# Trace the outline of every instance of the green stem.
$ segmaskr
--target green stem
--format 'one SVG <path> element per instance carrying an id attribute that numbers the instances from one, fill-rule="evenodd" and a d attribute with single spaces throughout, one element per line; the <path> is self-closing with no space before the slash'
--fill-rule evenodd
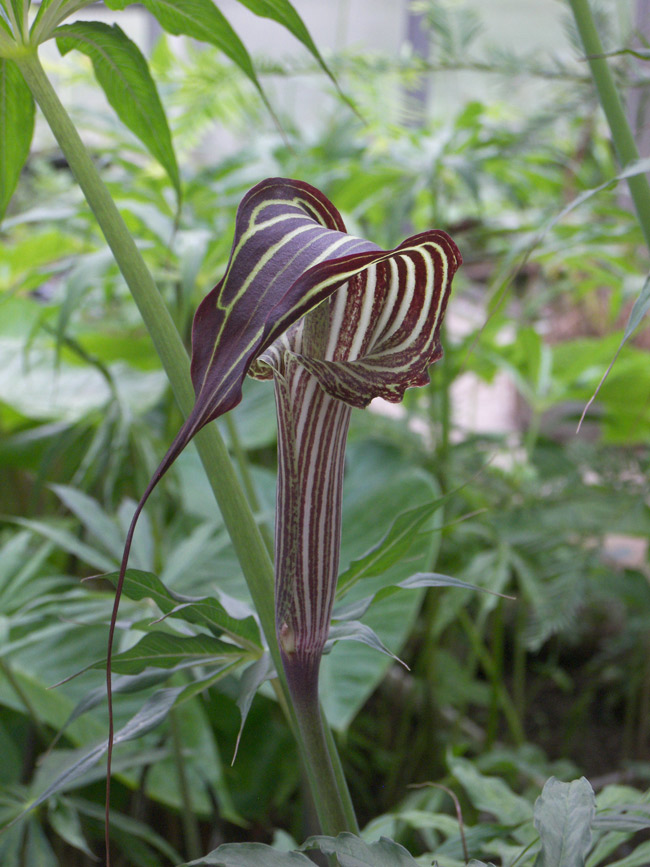
<path id="1" fill-rule="evenodd" d="M 491 681 L 511 734 L 516 745 L 521 746 L 525 740 L 525 736 L 522 725 L 515 706 L 498 674 L 496 666 L 492 657 L 484 645 L 480 635 L 471 618 L 463 607 L 457 613 L 458 619 L 468 638 L 474 652 L 478 658 L 486 674 Z"/>
<path id="2" fill-rule="evenodd" d="M 198 822 L 192 806 L 191 791 L 185 769 L 180 728 L 177 709 L 172 707 L 169 717 L 173 755 L 176 768 L 181 799 L 181 816 L 187 854 L 191 860 L 201 858 L 202 852 L 201 838 Z"/>
<path id="3" fill-rule="evenodd" d="M 318 817 L 324 834 L 335 836 L 343 829 L 359 834 L 359 830 L 352 810 L 351 817 L 354 824 L 350 824 L 350 813 L 344 805 L 335 764 L 332 760 L 330 746 L 326 733 L 326 728 L 317 698 L 305 700 L 299 693 L 294 693 L 294 703 L 300 734 L 300 738 L 309 761 L 308 769 L 310 778 L 314 775 L 318 778 L 320 787 L 327 795 L 323 800 L 324 811 L 317 803 Z M 345 791 L 347 795 L 347 785 Z"/>
<path id="4" fill-rule="evenodd" d="M 228 413 L 225 417 L 225 421 L 231 450 L 234 455 L 247 499 L 253 513 L 259 515 L 261 510 L 256 488 L 250 470 L 248 460 L 240 439 L 232 413 Z M 270 556 L 273 557 L 273 539 L 267 523 L 261 520 L 258 525 L 261 534 Z"/>
<path id="5" fill-rule="evenodd" d="M 35 52 L 16 59 L 19 66 L 95 216 L 132 294 L 157 350 L 178 404 L 184 415 L 188 415 L 194 405 L 194 393 L 189 374 L 187 354 L 177 330 L 151 275 L 113 200 L 101 179 L 85 147 L 45 73 Z M 272 565 L 222 439 L 215 425 L 203 429 L 195 439 L 199 453 L 247 580 L 272 653 L 280 665 L 280 656 L 273 640 L 274 632 L 273 574 Z"/>
<path id="6" fill-rule="evenodd" d="M 137 305 L 159 355 L 177 401 L 184 415 L 188 415 L 194 405 L 194 393 L 189 373 L 189 362 L 183 343 L 151 275 L 113 200 L 101 179 L 78 133 L 45 73 L 34 50 L 15 59 L 36 101 L 39 105 L 102 231 Z M 274 583 L 272 563 L 224 443 L 215 425 L 208 425 L 197 434 L 194 440 L 245 577 L 285 696 L 289 695 L 275 634 Z M 320 820 L 333 830 L 328 817 L 340 810 L 327 805 L 333 794 L 310 766 L 309 747 L 303 743 L 302 748 Z M 336 792 L 336 799 L 346 804 L 341 823 L 334 831 L 352 830 L 343 816 L 354 813 L 347 788 L 343 787 Z M 297 735 L 296 716 L 288 699 L 289 721 Z"/>
<path id="7" fill-rule="evenodd" d="M 607 119 L 614 144 L 621 165 L 625 166 L 639 159 L 639 153 L 618 92 L 608 65 L 588 0 L 569 0 L 572 11 L 598 93 L 601 105 Z M 627 179 L 630 192 L 641 229 L 650 252 L 650 185 L 646 176 L 641 174 Z"/>

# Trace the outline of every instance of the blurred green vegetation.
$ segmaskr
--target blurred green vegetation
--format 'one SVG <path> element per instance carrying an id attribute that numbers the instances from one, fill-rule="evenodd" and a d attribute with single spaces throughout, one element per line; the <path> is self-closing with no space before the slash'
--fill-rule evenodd
<path id="1" fill-rule="evenodd" d="M 418 63 L 348 53 L 330 63 L 364 120 L 338 101 L 316 129 L 304 130 L 298 117 L 282 116 L 283 140 L 247 79 L 210 46 L 177 60 L 163 36 L 150 61 L 173 131 L 184 193 L 180 214 L 169 178 L 112 116 L 95 111 L 86 120 L 103 138 L 95 159 L 187 342 L 194 308 L 227 265 L 237 204 L 251 184 L 272 174 L 302 178 L 322 189 L 341 211 L 349 230 L 390 248 L 407 235 L 435 226 L 451 233 L 463 254 L 444 338 L 445 358 L 431 370 L 431 386 L 410 391 L 398 415 L 354 411 L 347 463 L 342 571 L 385 537 L 398 516 L 410 513 L 407 541 L 381 574 L 363 574 L 341 606 L 379 594 L 362 618 L 409 668 L 361 643 L 341 641 L 324 662 L 322 692 L 366 838 L 388 835 L 408 846 L 420 863 L 454 867 L 465 861 L 453 804 L 441 789 L 407 787 L 433 779 L 453 788 L 461 800 L 470 855 L 503 864 L 531 865 L 537 852 L 531 805 L 549 774 L 566 781 L 585 773 L 598 793 L 599 825 L 587 864 L 646 865 L 650 765 L 649 338 L 642 328 L 627 342 L 576 436 L 576 424 L 621 341 L 632 305 L 644 286 L 649 260 L 635 216 L 625 204 L 616 164 L 588 78 L 560 66 L 518 65 L 518 75 L 545 78 L 544 98 L 517 112 L 504 103 L 472 101 L 440 121 L 382 110 L 378 94 L 410 87 L 422 71 Z M 102 766 L 77 764 L 106 735 L 102 672 L 92 666 L 103 659 L 113 588 L 97 575 L 116 571 L 131 510 L 181 421 L 151 343 L 94 220 L 55 148 L 33 151 L 2 226 L 0 278 L 0 824 L 22 816 L 0 836 L 3 865 L 88 865 L 103 835 Z M 118 676 L 116 706 L 119 726 L 147 708 L 150 731 L 116 751 L 114 838 L 126 865 L 164 865 L 192 857 L 192 833 L 203 851 L 229 840 L 264 840 L 285 848 L 314 830 L 294 745 L 271 692 L 264 685 L 252 703 L 233 764 L 250 653 L 223 670 L 207 662 L 127 671 Z M 238 618 L 250 614 L 246 585 L 192 447 L 155 492 L 136 533 L 131 566 L 158 576 L 176 595 L 214 597 Z M 271 388 L 251 381 L 230 423 L 218 422 L 229 445 L 241 447 L 257 493 L 259 522 L 273 526 L 276 427 Z M 116 650 L 124 652 L 148 635 L 202 636 L 210 633 L 126 589 Z M 192 154 L 215 121 L 249 143 L 221 159 L 194 161 Z M 506 597 L 452 588 L 382 591 L 427 570 L 444 573 Z M 475 429 L 455 408 L 463 392 L 472 400 L 479 390 L 495 425 Z M 444 62 L 468 65 L 474 31 L 450 27 Z M 623 88 L 640 61 L 623 54 L 612 60 Z M 166 688 L 184 692 L 169 714 L 155 710 Z M 261 78 L 292 74 L 292 69 L 260 62 Z M 608 827 L 606 816 L 616 810 L 638 820 Z M 509 75 L 513 60 L 502 56 L 489 73 Z M 415 508 L 444 497 L 434 516 Z M 601 186 L 564 213 L 571 201 Z"/>

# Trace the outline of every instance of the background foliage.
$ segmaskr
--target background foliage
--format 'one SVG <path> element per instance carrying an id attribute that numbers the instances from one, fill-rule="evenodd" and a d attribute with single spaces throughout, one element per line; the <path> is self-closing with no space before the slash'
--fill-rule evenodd
<path id="1" fill-rule="evenodd" d="M 229 253 L 235 209 L 244 191 L 263 176 L 302 177 L 324 190 L 343 214 L 349 229 L 390 248 L 408 233 L 436 226 L 452 233 L 465 255 L 444 340 L 445 360 L 433 369 L 431 387 L 410 391 L 399 416 L 354 411 L 347 470 L 339 627 L 373 597 L 363 621 L 409 668 L 366 644 L 339 640 L 326 660 L 322 689 L 368 846 L 384 834 L 405 846 L 418 864 L 465 864 L 463 837 L 449 795 L 435 787 L 408 788 L 435 779 L 460 798 L 468 856 L 504 865 L 554 864 L 544 797 L 532 807 L 549 775 L 567 783 L 567 808 L 582 831 L 574 864 L 630 866 L 648 864 L 650 709 L 648 448 L 650 376 L 646 334 L 641 329 L 626 343 L 577 437 L 576 422 L 618 347 L 649 267 L 641 231 L 616 182 L 618 169 L 587 74 L 548 59 L 495 56 L 482 61 L 485 75 L 517 74 L 545 82 L 544 97 L 516 115 L 505 103 L 472 101 L 435 122 L 398 96 L 416 85 L 424 61 L 346 53 L 326 61 L 353 107 L 336 96 L 316 129 L 285 111 L 274 121 L 267 108 L 273 80 L 297 71 L 262 59 L 253 67 L 226 36 L 180 56 L 163 34 L 149 62 L 160 96 L 153 127 L 168 117 L 172 133 L 153 142 L 135 128 L 138 107 L 120 105 L 121 124 L 109 107 L 76 115 L 109 187 L 187 341 L 194 306 L 222 273 Z M 102 574 L 116 571 L 131 511 L 180 420 L 146 330 L 90 213 L 56 148 L 33 148 L 2 225 L 0 272 L 0 739 L 0 852 L 4 864 L 89 864 L 102 836 L 103 771 L 95 759 L 106 729 L 102 669 L 113 588 Z M 195 454 L 190 448 L 153 496 L 137 532 L 120 623 L 116 663 L 118 726 L 142 723 L 138 738 L 118 747 L 114 837 L 126 864 L 177 864 L 233 839 L 262 841 L 286 852 L 314 831 L 294 746 L 268 684 L 251 700 L 263 659 L 242 574 Z M 220 425 L 251 491 L 260 523 L 273 526 L 275 424 L 272 395 L 266 383 L 249 382 L 243 403 Z M 480 21 L 460 4 L 420 4 L 439 66 L 480 66 L 471 56 Z M 194 160 L 192 154 L 216 121 L 246 143 L 222 159 Z M 413 574 L 436 571 L 513 599 L 455 588 L 396 588 Z M 466 391 L 491 406 L 494 426 L 474 426 L 455 408 Z M 622 89 L 648 72 L 642 58 L 624 53 L 612 58 Z M 250 643 L 240 651 L 217 643 L 228 616 Z M 60 69 L 76 86 L 91 87 L 90 67 L 76 62 Z M 113 30 L 96 30 L 114 51 L 131 50 Z M 57 38 L 62 54 L 74 45 L 75 24 Z M 386 111 L 377 94 L 396 94 L 394 110 Z M 380 543 L 380 566 L 363 554 Z M 236 761 L 230 761 L 250 702 Z M 316 51 L 312 73 L 326 64 Z"/>

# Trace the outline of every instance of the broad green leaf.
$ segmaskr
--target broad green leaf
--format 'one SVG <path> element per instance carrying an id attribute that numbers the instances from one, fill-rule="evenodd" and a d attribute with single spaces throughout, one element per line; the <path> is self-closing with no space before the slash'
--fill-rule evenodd
<path id="1" fill-rule="evenodd" d="M 178 695 L 182 690 L 182 686 L 168 689 L 161 690 L 152 695 L 142 707 L 125 725 L 115 736 L 114 745 L 142 737 L 162 723 L 167 717 Z M 95 765 L 108 749 L 108 742 L 106 741 L 79 756 L 55 778 L 41 794 L 31 801 L 27 808 L 26 812 L 35 808 L 57 792 L 69 788 L 70 784 L 84 774 Z"/>
<path id="2" fill-rule="evenodd" d="M 397 514 L 433 502 L 439 493 L 434 480 L 428 475 L 416 470 L 390 449 L 366 442 L 348 445 L 348 467 L 344 490 L 341 562 L 344 567 L 367 551 L 369 540 L 382 537 Z M 385 645 L 398 655 L 407 638 L 422 601 L 424 590 L 395 590 L 367 610 L 367 598 L 406 579 L 416 570 L 431 568 L 440 534 L 434 532 L 416 534 L 411 540 L 411 548 L 381 576 L 369 577 L 352 588 L 346 597 L 343 612 L 356 619 L 361 617 Z M 392 663 L 389 658 L 358 642 L 337 643 L 321 663 L 321 695 L 328 720 L 336 729 L 345 730 Z M 356 613 L 351 606 L 360 602 L 362 607 Z"/>
<path id="3" fill-rule="evenodd" d="M 203 857 L 183 864 L 178 867 L 313 867 L 313 862 L 304 855 L 297 852 L 280 852 L 267 845 L 259 843 L 231 843 L 221 845 L 215 850 Z"/>
<path id="4" fill-rule="evenodd" d="M 337 596 L 341 596 L 358 581 L 366 577 L 379 575 L 401 559 L 412 545 L 414 535 L 441 506 L 441 500 L 434 501 L 408 510 L 398 515 L 383 538 L 360 558 L 353 560 L 349 567 L 340 575 L 338 581 Z"/>
<path id="5" fill-rule="evenodd" d="M 531 819 L 533 812 L 531 804 L 523 798 L 513 793 L 504 781 L 499 778 L 482 775 L 468 760 L 457 757 L 452 757 L 448 760 L 450 771 L 466 791 L 472 803 L 477 809 L 485 811 L 495 816 L 505 825 L 518 825 Z"/>
<path id="6" fill-rule="evenodd" d="M 546 783 L 534 806 L 534 823 L 540 835 L 541 851 L 535 863 L 535 867 L 584 867 L 586 856 L 590 848 L 592 836 L 591 825 L 595 815 L 595 795 L 589 782 L 583 777 L 570 783 L 562 782 L 552 776 Z"/>
<path id="7" fill-rule="evenodd" d="M 16 64 L 11 60 L 0 58 L 0 222 L 4 214 L 16 186 L 30 149 L 34 126 L 35 107 L 33 97 Z"/>
<path id="8" fill-rule="evenodd" d="M 192 623 L 206 627 L 214 631 L 223 632 L 235 639 L 256 646 L 261 646 L 261 641 L 259 628 L 253 616 L 249 615 L 239 619 L 230 615 L 219 601 L 211 597 L 191 597 L 182 595 L 169 590 L 155 574 L 134 569 L 128 569 L 125 576 L 124 591 L 127 597 L 137 601 L 148 598 L 153 600 L 164 615 L 178 617 Z M 117 582 L 118 576 L 116 572 L 105 576 L 113 582 Z"/>
<path id="9" fill-rule="evenodd" d="M 123 122 L 139 139 L 164 168 L 173 184 L 179 197 L 181 192 L 179 173 L 168 123 L 146 60 L 138 48 L 117 25 L 109 26 L 100 22 L 79 22 L 59 27 L 55 32 L 58 47 L 63 56 L 74 48 L 91 58 L 96 77 L 103 89 L 109 102 Z"/>
<path id="10" fill-rule="evenodd" d="M 201 635 L 187 637 L 156 631 L 145 635 L 137 644 L 112 658 L 112 669 L 121 674 L 131 675 L 140 673 L 149 667 L 170 668 L 180 665 L 204 664 L 241 655 L 241 651 L 237 648 L 209 636 Z M 91 666 L 95 668 L 104 668 L 105 662 L 101 661 Z"/>
<path id="11" fill-rule="evenodd" d="M 369 844 L 360 838 L 350 833 L 344 832 L 335 837 L 319 836 L 312 836 L 299 848 L 303 851 L 317 850 L 336 857 L 341 867 L 417 867 L 417 863 L 403 846 L 385 837 L 376 842 Z"/>

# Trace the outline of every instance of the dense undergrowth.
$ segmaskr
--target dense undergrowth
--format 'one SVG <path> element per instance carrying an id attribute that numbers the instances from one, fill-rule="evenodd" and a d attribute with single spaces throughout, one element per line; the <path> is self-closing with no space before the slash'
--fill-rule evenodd
<path id="1" fill-rule="evenodd" d="M 428 571 L 449 575 L 493 593 L 454 588 L 400 589 L 375 601 L 363 619 L 406 666 L 364 644 L 340 640 L 325 661 L 321 693 L 367 842 L 385 835 L 405 845 L 420 865 L 461 866 L 467 857 L 523 867 L 537 859 L 540 819 L 532 808 L 547 779 L 589 779 L 598 799 L 588 866 L 644 867 L 650 860 L 650 604 L 648 476 L 650 421 L 648 335 L 641 329 L 627 342 L 576 436 L 577 421 L 617 349 L 649 265 L 641 231 L 615 179 L 619 172 L 588 78 L 580 68 L 519 68 L 520 76 L 545 76 L 547 98 L 521 114 L 504 101 L 463 105 L 442 121 L 377 111 L 376 94 L 411 86 L 414 66 L 358 55 L 333 58 L 333 69 L 365 119 L 339 101 L 317 129 L 304 130 L 298 118 L 282 116 L 283 141 L 245 79 L 210 47 L 176 64 L 163 37 L 151 61 L 172 124 L 184 188 L 180 210 L 170 180 L 108 112 L 92 112 L 105 141 L 94 157 L 187 342 L 194 307 L 225 269 L 236 208 L 243 192 L 262 176 L 300 177 L 320 187 L 340 209 L 350 230 L 387 248 L 434 225 L 452 233 L 464 255 L 443 342 L 446 351 L 427 388 L 410 390 L 399 415 L 354 410 L 346 472 L 341 570 L 353 587 L 346 603 Z M 106 735 L 102 664 L 114 588 L 101 575 L 116 571 L 133 506 L 181 420 L 132 299 L 58 150 L 45 142 L 33 151 L 1 228 L 0 291 L 0 823 L 0 851 L 4 865 L 88 865 L 103 833 L 103 769 L 77 762 Z M 253 695 L 242 674 L 255 654 L 218 664 L 198 653 L 189 668 L 164 641 L 208 632 L 199 617 L 183 617 L 181 597 L 213 596 L 241 618 L 251 605 L 235 555 L 193 449 L 187 450 L 153 496 L 136 535 L 131 566 L 136 569 L 120 613 L 115 671 L 118 726 L 145 708 L 146 732 L 115 752 L 113 837 L 124 865 L 177 864 L 230 841 L 255 840 L 288 850 L 316 831 L 294 743 L 271 690 L 264 686 L 251 704 L 233 765 L 243 706 Z M 272 388 L 250 380 L 242 404 L 220 424 L 263 527 L 272 528 L 276 461 Z M 218 121 L 236 134 L 247 128 L 251 143 L 221 159 L 192 160 L 192 153 L 215 118 L 214 87 L 219 86 Z M 489 407 L 494 424 L 484 428 L 456 408 L 461 397 Z M 160 642 L 150 665 L 126 652 L 147 634 Z M 615 58 L 622 87 L 637 61 L 625 55 Z M 460 65 L 454 51 L 452 17 L 441 57 Z M 363 554 L 381 542 L 382 567 L 368 566 Z M 267 76 L 294 74 L 268 64 Z M 458 797 L 464 835 L 449 793 Z M 459 47 L 471 52 L 471 32 Z"/>

